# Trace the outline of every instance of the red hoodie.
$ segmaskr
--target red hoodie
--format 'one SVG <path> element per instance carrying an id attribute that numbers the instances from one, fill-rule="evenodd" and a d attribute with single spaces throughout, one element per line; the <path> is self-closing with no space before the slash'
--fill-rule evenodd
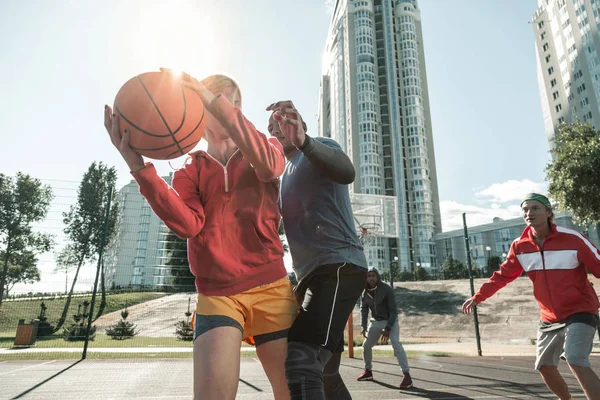
<path id="1" fill-rule="evenodd" d="M 586 238 L 579 232 L 552 224 L 550 233 L 543 243 L 543 251 L 535 242 L 530 227 L 526 228 L 521 237 L 512 243 L 507 259 L 485 284 L 484 283 L 473 298 L 479 304 L 525 272 L 534 284 L 534 295 L 540 307 L 542 321 L 553 323 L 563 321 L 573 314 L 582 312 L 597 314 L 600 307 L 597 295 L 587 276 L 587 271 L 600 278 L 600 251 Z"/>
<path id="2" fill-rule="evenodd" d="M 188 239 L 188 257 L 191 271 L 194 275 L 197 291 L 206 295 L 224 296 L 237 294 L 257 286 L 273 282 L 285 276 L 286 272 L 283 260 L 283 250 L 278 233 L 280 218 L 278 203 L 278 177 L 282 174 L 285 164 L 282 147 L 276 139 L 269 139 L 246 120 L 240 110 L 232 105 L 223 97 L 219 97 L 207 108 L 221 123 L 238 145 L 238 149 L 224 166 L 204 151 L 190 153 L 190 161 L 173 175 L 172 189 L 158 174 L 152 164 L 133 174 L 140 187 L 140 191 L 148 201 L 155 213 L 177 236 Z"/>

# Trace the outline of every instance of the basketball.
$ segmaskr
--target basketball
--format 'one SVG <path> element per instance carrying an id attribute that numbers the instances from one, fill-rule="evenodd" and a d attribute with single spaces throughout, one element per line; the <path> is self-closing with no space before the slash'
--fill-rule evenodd
<path id="1" fill-rule="evenodd" d="M 179 80 L 172 75 L 165 72 L 148 72 L 133 77 L 122 86 L 116 96 L 114 104 L 114 113 L 120 117 L 120 130 L 122 135 L 126 128 L 130 131 L 130 147 L 143 156 L 158 160 L 169 160 L 186 154 L 194 148 L 203 136 L 205 124 L 205 110 L 202 100 L 196 92 L 181 85 Z"/>

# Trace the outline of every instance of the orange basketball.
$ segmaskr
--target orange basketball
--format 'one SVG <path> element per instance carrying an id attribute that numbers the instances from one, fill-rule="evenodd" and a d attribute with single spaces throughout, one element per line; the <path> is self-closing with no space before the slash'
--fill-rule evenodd
<path id="1" fill-rule="evenodd" d="M 130 146 L 140 154 L 153 159 L 162 160 L 172 159 L 186 154 L 194 148 L 203 136 L 205 124 L 205 110 L 202 100 L 196 92 L 181 85 L 177 78 L 165 72 L 147 72 L 134 77 L 125 83 L 117 93 L 114 104 L 114 111 L 120 118 L 120 129 L 122 134 L 125 128 L 130 130 Z"/>

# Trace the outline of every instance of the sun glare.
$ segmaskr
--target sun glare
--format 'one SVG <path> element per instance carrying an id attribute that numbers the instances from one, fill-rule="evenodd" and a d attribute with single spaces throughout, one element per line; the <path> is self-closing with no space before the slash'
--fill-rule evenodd
<path id="1" fill-rule="evenodd" d="M 136 60 L 143 70 L 156 70 L 160 67 L 168 68 L 180 73 L 185 72 L 197 77 L 210 73 L 214 69 L 215 61 L 218 56 L 214 40 L 217 36 L 209 18 L 202 14 L 202 8 L 197 2 L 181 1 L 173 4 L 165 3 L 139 10 L 139 24 L 132 38 L 132 44 L 135 48 Z"/>

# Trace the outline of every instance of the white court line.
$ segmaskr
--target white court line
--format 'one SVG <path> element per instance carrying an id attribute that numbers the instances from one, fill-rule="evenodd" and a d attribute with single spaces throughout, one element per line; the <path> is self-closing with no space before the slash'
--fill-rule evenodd
<path id="1" fill-rule="evenodd" d="M 21 368 L 14 370 L 2 373 L 0 373 L 0 375 L 4 375 L 11 374 L 18 371 L 21 371 L 37 367 L 51 363 L 53 363 L 57 361 L 58 360 L 52 360 L 44 363 L 34 365 L 26 367 Z"/>
<path id="2" fill-rule="evenodd" d="M 432 364 L 438 367 L 437 369 L 443 369 L 443 365 L 442 364 L 431 361 L 421 359 L 417 359 L 414 361 L 423 362 L 424 362 Z"/>

